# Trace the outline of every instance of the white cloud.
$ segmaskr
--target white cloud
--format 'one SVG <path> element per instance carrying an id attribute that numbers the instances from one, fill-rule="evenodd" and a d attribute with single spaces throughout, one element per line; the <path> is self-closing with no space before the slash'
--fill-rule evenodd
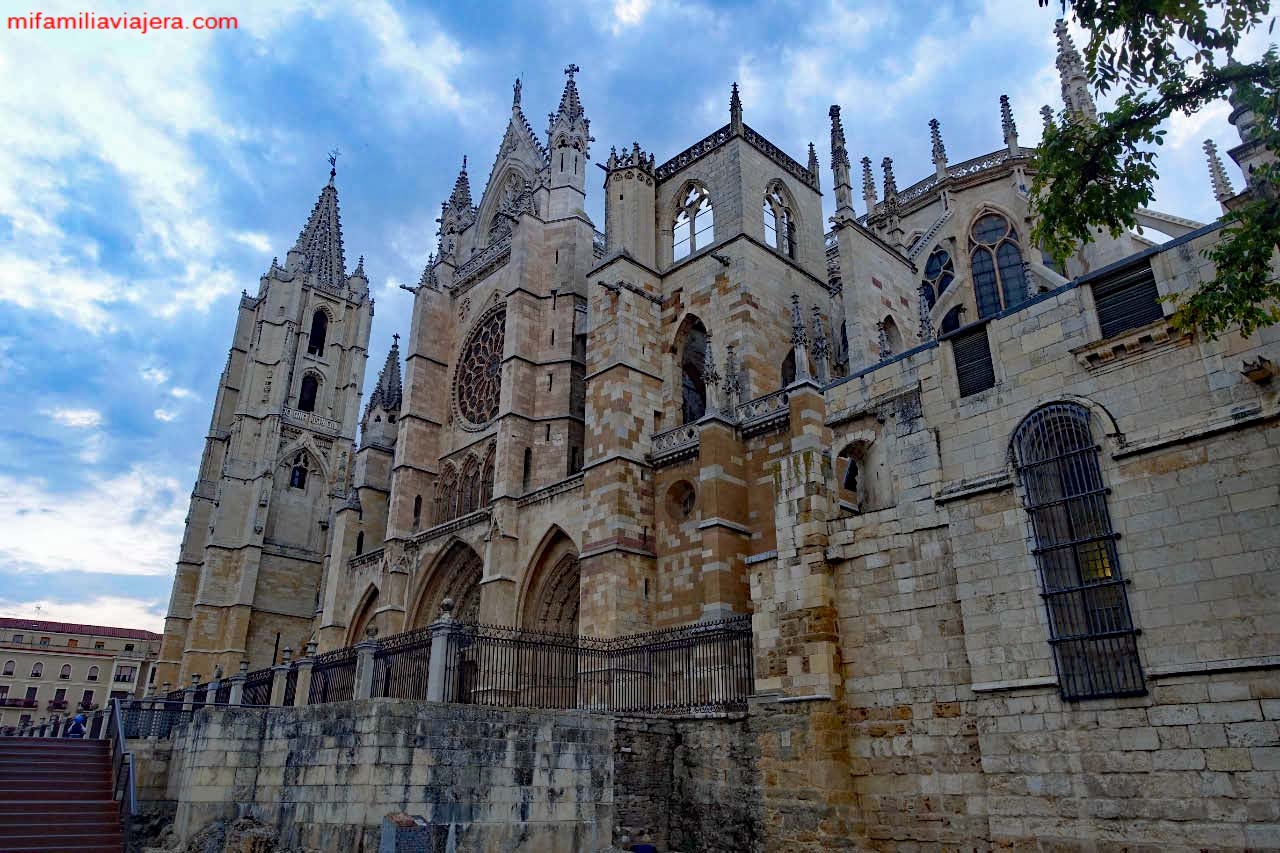
<path id="1" fill-rule="evenodd" d="M 162 634 L 164 619 L 161 602 L 156 601 L 112 596 L 100 596 L 91 600 L 78 602 L 46 599 L 27 601 L 16 601 L 0 599 L 0 616 L 10 618 L 25 618 L 113 627 L 147 630 Z"/>
<path id="2" fill-rule="evenodd" d="M 161 408 L 154 409 L 154 417 L 158 420 L 166 423 L 174 421 L 179 416 L 178 412 Z"/>
<path id="3" fill-rule="evenodd" d="M 47 410 L 41 413 L 52 418 L 61 425 L 73 428 L 95 428 L 102 424 L 103 418 L 100 412 L 91 408 L 56 408 L 51 410 Z"/>
<path id="4" fill-rule="evenodd" d="M 233 235 L 233 239 L 251 248 L 260 253 L 264 254 L 271 251 L 271 242 L 269 236 L 260 232 L 252 232 L 242 231 Z"/>
<path id="5" fill-rule="evenodd" d="M 106 445 L 106 435 L 102 432 L 94 432 L 86 437 L 82 442 L 78 457 L 82 462 L 92 465 L 101 461 Z"/>
<path id="6" fill-rule="evenodd" d="M 193 390 L 184 387 L 176 386 L 169 389 L 169 394 L 175 398 L 180 399 L 193 399 L 197 396 Z"/>
<path id="7" fill-rule="evenodd" d="M 652 0 L 615 0 L 613 7 L 614 22 L 612 28 L 615 35 L 630 27 L 641 24 L 652 5 Z"/>
<path id="8" fill-rule="evenodd" d="M 140 376 L 146 381 L 153 384 L 161 385 L 167 382 L 169 378 L 169 373 L 161 368 L 153 366 L 145 366 L 140 371 Z"/>
<path id="9" fill-rule="evenodd" d="M 172 571 L 187 505 L 177 480 L 138 465 L 126 473 L 108 477 L 92 476 L 80 490 L 70 493 L 54 493 L 43 479 L 0 475 L 0 563 L 15 570 L 38 572 L 74 571 L 132 575 L 163 575 Z"/>

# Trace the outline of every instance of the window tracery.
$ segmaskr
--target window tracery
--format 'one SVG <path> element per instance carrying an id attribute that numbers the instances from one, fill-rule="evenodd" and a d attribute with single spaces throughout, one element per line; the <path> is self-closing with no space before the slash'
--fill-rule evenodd
<path id="1" fill-rule="evenodd" d="M 464 428 L 474 430 L 483 429 L 498 415 L 501 387 L 501 370 L 505 337 L 506 304 L 498 304 L 479 320 L 466 340 L 459 357 L 455 381 L 455 404 Z"/>
<path id="2" fill-rule="evenodd" d="M 793 214 L 780 186 L 776 183 L 770 187 L 764 198 L 762 208 L 764 227 L 765 243 L 793 260 L 796 256 L 795 243 L 795 226 Z"/>
<path id="3" fill-rule="evenodd" d="M 699 184 L 692 184 L 686 191 L 679 206 L 673 225 L 673 261 L 681 260 L 710 245 L 714 240 L 714 216 L 712 204 L 707 189 Z"/>
<path id="4" fill-rule="evenodd" d="M 975 221 L 970 232 L 971 267 L 979 318 L 991 316 L 1026 301 L 1028 294 L 1028 284 L 1017 232 L 1003 215 L 989 211 Z"/>
<path id="5" fill-rule="evenodd" d="M 937 247 L 930 255 L 926 261 L 923 280 L 923 292 L 927 306 L 930 310 L 955 279 L 954 263 L 945 248 Z"/>

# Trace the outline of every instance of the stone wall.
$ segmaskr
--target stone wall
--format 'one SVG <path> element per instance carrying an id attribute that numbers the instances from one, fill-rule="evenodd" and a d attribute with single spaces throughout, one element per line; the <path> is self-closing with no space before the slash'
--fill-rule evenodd
<path id="1" fill-rule="evenodd" d="M 545 712 L 382 700 L 294 708 L 264 709 L 216 708 L 198 712 L 189 728 L 175 737 L 166 798 L 176 801 L 175 833 L 185 840 L 212 821 L 247 816 L 278 829 L 283 847 L 350 851 L 376 849 L 383 816 L 397 811 L 419 816 L 444 829 L 454 825 L 459 849 L 521 851 L 601 850 L 610 844 L 613 816 L 612 719 L 574 712 Z"/>

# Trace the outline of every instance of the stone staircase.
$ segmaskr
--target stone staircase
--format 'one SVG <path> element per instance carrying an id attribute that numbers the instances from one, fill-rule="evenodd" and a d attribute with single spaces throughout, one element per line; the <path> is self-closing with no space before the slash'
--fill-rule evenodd
<path id="1" fill-rule="evenodd" d="M 118 803 L 112 798 L 110 741 L 102 740 L 0 737 L 0 853 L 25 853 L 29 851 L 93 851 L 97 853 L 123 853 L 123 840 Z"/>

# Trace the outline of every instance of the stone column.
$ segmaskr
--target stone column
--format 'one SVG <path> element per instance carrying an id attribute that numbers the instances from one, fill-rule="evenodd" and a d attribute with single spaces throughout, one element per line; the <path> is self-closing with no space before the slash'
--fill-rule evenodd
<path id="1" fill-rule="evenodd" d="M 309 704 L 309 697 L 313 667 L 315 662 L 316 649 L 317 643 L 313 641 L 306 643 L 303 656 L 297 663 L 298 672 L 293 706 L 298 707 L 303 707 Z"/>
<path id="2" fill-rule="evenodd" d="M 744 560 L 750 544 L 750 529 L 748 525 L 747 485 L 743 462 L 745 453 L 730 417 L 714 411 L 699 421 L 699 501 L 703 516 L 699 526 L 703 556 L 700 567 L 701 607 L 700 620 L 713 620 L 748 611 L 749 590 L 745 574 Z"/>
<path id="3" fill-rule="evenodd" d="M 228 704 L 234 706 L 240 706 L 243 702 L 243 692 L 249 664 L 247 660 L 240 661 L 238 672 L 229 679 L 231 684 L 230 693 L 228 700 Z"/>
<path id="4" fill-rule="evenodd" d="M 378 632 L 376 626 L 370 624 L 366 629 L 366 638 L 355 645 L 357 656 L 354 684 L 353 699 L 367 699 L 372 698 L 375 666 L 375 654 L 380 646 L 376 638 Z"/>
<path id="5" fill-rule="evenodd" d="M 287 675 L 291 668 L 292 648 L 286 647 L 282 654 L 282 662 L 272 667 L 273 676 L 272 687 L 269 705 L 273 707 L 283 706 L 285 696 Z"/>
<path id="6" fill-rule="evenodd" d="M 447 598 L 442 602 L 440 619 L 430 625 L 432 640 L 429 663 L 427 701 L 442 702 L 454 697 L 448 696 L 446 678 L 451 662 L 452 645 L 450 641 L 454 628 L 452 612 L 454 605 L 451 599 Z"/>

